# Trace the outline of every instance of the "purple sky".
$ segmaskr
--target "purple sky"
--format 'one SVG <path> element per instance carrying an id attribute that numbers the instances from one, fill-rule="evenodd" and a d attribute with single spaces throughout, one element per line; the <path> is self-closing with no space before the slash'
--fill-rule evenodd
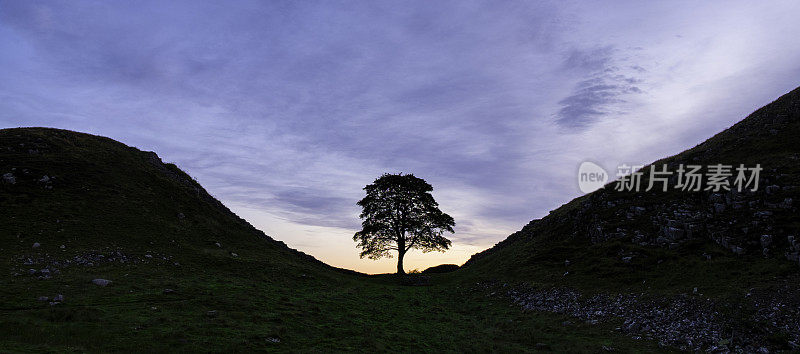
<path id="1" fill-rule="evenodd" d="M 47 126 L 100 134 L 158 154 L 166 161 L 175 162 L 231 208 L 270 235 L 331 264 L 368 272 L 392 271 L 393 261 L 359 260 L 351 236 L 359 227 L 357 200 L 363 196 L 362 187 L 384 172 L 411 172 L 429 181 L 442 208 L 457 220 L 454 249 L 447 253 L 413 254 L 405 261 L 410 270 L 446 262 L 458 263 L 578 195 L 576 170 L 583 160 L 596 161 L 612 172 L 619 163 L 640 164 L 679 152 L 698 143 L 800 84 L 800 1 L 645 2 L 381 1 L 56 1 L 0 0 L 0 127 Z"/>

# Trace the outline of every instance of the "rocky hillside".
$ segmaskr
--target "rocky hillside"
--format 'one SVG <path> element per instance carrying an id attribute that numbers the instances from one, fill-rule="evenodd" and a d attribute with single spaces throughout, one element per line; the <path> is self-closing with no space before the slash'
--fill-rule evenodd
<path id="1" fill-rule="evenodd" d="M 768 352 L 800 349 L 800 259 L 800 221 L 797 202 L 800 192 L 800 89 L 795 89 L 703 143 L 678 155 L 660 160 L 642 168 L 641 191 L 617 190 L 617 181 L 560 207 L 541 219 L 533 221 L 492 248 L 474 255 L 455 275 L 480 282 L 499 296 L 517 303 L 524 310 L 565 314 L 585 323 L 608 323 L 635 339 L 653 339 L 663 346 L 689 351 L 736 352 Z M 731 185 L 730 190 L 705 190 L 712 177 L 703 176 L 700 191 L 691 191 L 676 187 L 686 176 L 654 174 L 654 188 L 647 193 L 651 170 L 676 172 L 683 165 L 701 165 L 704 176 L 709 165 L 731 165 L 733 174 L 715 181 Z M 757 187 L 736 188 L 737 168 L 742 164 L 749 169 L 761 165 Z"/>
<path id="2" fill-rule="evenodd" d="M 678 155 L 663 159 L 643 168 L 642 190 L 648 185 L 650 170 L 654 165 L 657 172 L 666 164 L 669 171 L 677 171 L 681 164 L 706 166 L 720 164 L 733 166 L 733 175 L 727 178 L 729 185 L 733 187 L 737 176 L 735 168 L 742 164 L 746 167 L 762 166 L 757 190 L 746 188 L 740 192 L 736 188 L 694 192 L 675 189 L 679 177 L 675 173 L 670 177 L 668 192 L 663 192 L 658 184 L 649 192 L 616 191 L 616 181 L 597 191 L 576 199 L 540 219 L 533 221 L 492 248 L 475 255 L 467 262 L 467 266 L 488 261 L 505 249 L 522 248 L 534 243 L 540 245 L 552 241 L 572 240 L 594 244 L 618 240 L 638 245 L 676 249 L 692 241 L 705 240 L 715 243 L 734 254 L 754 254 L 766 257 L 780 257 L 797 264 L 800 250 L 800 220 L 797 216 L 797 205 L 800 193 L 800 89 L 796 89 L 751 114 L 745 119 L 701 144 Z"/>

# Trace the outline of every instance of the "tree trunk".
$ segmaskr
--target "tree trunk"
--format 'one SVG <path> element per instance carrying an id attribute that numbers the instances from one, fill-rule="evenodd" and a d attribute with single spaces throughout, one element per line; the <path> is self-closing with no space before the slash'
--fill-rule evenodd
<path id="1" fill-rule="evenodd" d="M 398 251 L 398 256 L 397 271 L 397 275 L 404 275 L 405 273 L 403 267 L 403 259 L 405 252 L 401 251 Z"/>

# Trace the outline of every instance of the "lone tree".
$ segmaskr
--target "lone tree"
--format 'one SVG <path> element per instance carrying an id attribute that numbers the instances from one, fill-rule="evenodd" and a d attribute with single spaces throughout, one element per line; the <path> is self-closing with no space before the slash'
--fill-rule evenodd
<path id="1" fill-rule="evenodd" d="M 445 252 L 450 246 L 452 242 L 441 235 L 446 231 L 453 233 L 454 219 L 440 210 L 438 204 L 430 193 L 434 188 L 422 179 L 410 174 L 405 175 L 401 174 L 385 174 L 364 188 L 366 196 L 356 204 L 362 207 L 362 230 L 356 233 L 353 238 L 362 250 L 360 258 L 378 259 L 382 257 L 392 258 L 391 251 L 396 250 L 398 258 L 397 274 L 405 274 L 403 267 L 403 258 L 411 248 L 420 249 L 424 252 L 437 251 Z"/>

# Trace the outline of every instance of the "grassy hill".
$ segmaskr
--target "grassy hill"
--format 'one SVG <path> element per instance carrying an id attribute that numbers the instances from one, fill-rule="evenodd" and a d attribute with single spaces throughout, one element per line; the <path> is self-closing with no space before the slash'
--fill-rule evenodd
<path id="1" fill-rule="evenodd" d="M 402 286 L 393 277 L 361 275 L 332 268 L 263 234 L 227 209 L 175 165 L 163 163 L 154 153 L 141 151 L 107 138 L 57 129 L 21 128 L 0 130 L 0 322 L 0 351 L 151 352 L 182 351 L 335 351 L 348 350 L 411 351 L 518 350 L 597 351 L 604 347 L 656 350 L 655 343 L 636 341 L 605 326 L 591 326 L 579 322 L 563 325 L 570 317 L 543 313 L 526 313 L 505 299 L 490 295 L 494 290 L 435 274 L 430 286 Z M 112 282 L 104 287 L 93 283 L 97 278 Z"/>

